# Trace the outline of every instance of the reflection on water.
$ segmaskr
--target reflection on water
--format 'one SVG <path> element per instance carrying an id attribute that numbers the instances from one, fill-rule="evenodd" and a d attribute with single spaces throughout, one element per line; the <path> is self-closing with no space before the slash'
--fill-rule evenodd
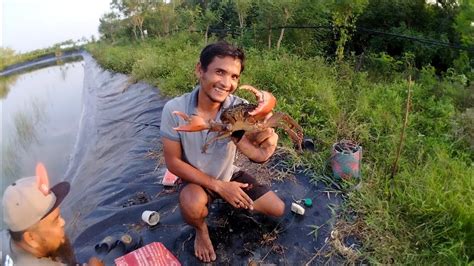
<path id="1" fill-rule="evenodd" d="M 83 83 L 83 61 L 72 63 L 66 63 L 62 65 L 49 67 L 9 78 L 2 78 L 2 81 L 6 79 L 10 82 L 2 82 L 2 90 L 4 98 L 0 99 L 0 110 L 2 118 L 0 138 L 2 157 L 2 183 L 0 194 L 3 194 L 4 188 L 17 178 L 34 175 L 35 164 L 39 161 L 44 162 L 48 170 L 51 182 L 55 183 L 63 179 L 76 137 L 81 109 L 81 99 Z"/>
<path id="2" fill-rule="evenodd" d="M 20 160 L 19 155 L 16 151 L 15 147 L 13 145 L 9 145 L 7 146 L 2 146 L 2 191 L 11 183 L 15 180 L 16 180 L 15 173 L 17 173 L 20 171 L 20 167 L 18 163 L 19 158 Z"/>
<path id="3" fill-rule="evenodd" d="M 0 77 L 0 99 L 3 99 L 8 95 L 10 87 L 12 87 L 16 81 L 18 77 L 18 75 L 10 75 L 12 76 Z"/>
<path id="4" fill-rule="evenodd" d="M 36 145 L 39 144 L 38 133 L 38 128 L 46 117 L 45 114 L 45 103 L 38 100 L 40 99 L 33 99 L 30 103 L 32 105 L 25 107 L 28 109 L 18 111 L 12 114 L 13 119 L 13 128 L 8 141 L 2 145 L 3 160 L 2 175 L 5 184 L 7 185 L 17 178 L 21 169 L 19 163 L 21 153 L 27 153 L 32 145 Z"/>
<path id="5" fill-rule="evenodd" d="M 15 113 L 13 117 L 15 132 L 14 136 L 18 137 L 17 138 L 17 142 L 23 150 L 28 151 L 28 147 L 34 142 L 38 143 L 37 130 L 37 126 L 41 121 L 42 117 L 44 120 L 45 116 L 44 113 L 45 105 L 33 100 L 30 107 L 31 110 L 27 110 L 20 112 Z"/>

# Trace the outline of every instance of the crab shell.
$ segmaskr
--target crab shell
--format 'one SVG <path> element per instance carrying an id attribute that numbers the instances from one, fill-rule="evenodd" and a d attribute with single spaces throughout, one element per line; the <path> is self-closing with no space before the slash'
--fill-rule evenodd
<path id="1" fill-rule="evenodd" d="M 256 96 L 258 104 L 254 107 L 256 105 L 247 105 L 253 108 L 248 109 L 246 113 L 251 116 L 253 121 L 259 121 L 265 119 L 267 115 L 271 113 L 273 109 L 276 105 L 276 99 L 270 92 L 259 90 L 249 85 L 243 85 L 238 88 L 252 92 Z M 188 115 L 182 112 L 178 111 L 174 111 L 173 114 L 177 115 L 189 123 L 174 128 L 173 129 L 177 131 L 192 132 L 200 131 L 208 129 L 211 131 L 221 131 L 226 129 L 217 128 L 217 124 L 211 123 L 214 121 L 206 121 L 202 118 L 194 114 L 189 117 Z"/>
<path id="2" fill-rule="evenodd" d="M 276 99 L 272 94 L 266 91 L 260 91 L 249 85 L 239 87 L 250 91 L 256 95 L 258 103 L 257 105 L 244 103 L 233 106 L 224 110 L 220 116 L 221 122 L 217 122 L 213 120 L 206 120 L 199 116 L 194 114 L 190 116 L 182 112 L 176 111 L 172 113 L 184 119 L 187 123 L 174 128 L 176 131 L 193 132 L 204 130 L 209 130 L 209 132 L 219 132 L 216 136 L 207 141 L 203 148 L 204 153 L 209 145 L 209 144 L 219 139 L 231 136 L 235 132 L 239 131 L 250 132 L 259 132 L 271 127 L 281 127 L 287 132 L 298 148 L 301 152 L 301 145 L 303 138 L 303 131 L 300 125 L 287 114 L 279 112 L 272 113 L 272 111 L 276 104 Z M 273 115 L 269 116 L 270 113 Z"/>

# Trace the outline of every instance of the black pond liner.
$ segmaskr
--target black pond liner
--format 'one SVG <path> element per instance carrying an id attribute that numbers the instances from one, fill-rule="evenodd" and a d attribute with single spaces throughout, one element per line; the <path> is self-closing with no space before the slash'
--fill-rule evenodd
<path id="1" fill-rule="evenodd" d="M 160 97 L 158 90 L 147 84 L 139 83 L 126 88 L 127 76 L 104 71 L 89 54 L 84 53 L 85 69 L 82 116 L 77 139 L 65 179 L 71 183 L 71 191 L 62 205 L 62 211 L 67 223 L 66 229 L 75 249 L 78 262 L 86 262 L 91 256 L 99 256 L 94 247 L 108 236 L 115 236 L 129 232 L 137 233 L 143 241 L 143 245 L 154 242 L 162 242 L 178 259 L 184 265 L 200 264 L 193 252 L 194 231 L 181 217 L 176 189 L 165 189 L 159 182 L 164 173 L 164 168 L 156 168 L 157 161 L 147 156 L 147 152 L 160 148 L 159 129 L 155 126 L 160 124 L 161 111 L 167 99 Z M 333 220 L 331 209 L 341 203 L 341 198 L 332 193 L 326 193 L 323 185 L 313 186 L 305 175 L 298 175 L 295 180 L 273 183 L 272 188 L 286 203 L 286 213 L 282 218 L 276 219 L 231 208 L 227 203 L 218 200 L 211 206 L 208 221 L 211 238 L 217 254 L 217 265 L 247 265 L 250 261 L 282 265 L 300 265 L 309 261 L 319 249 L 323 248 L 332 228 Z M 314 206 L 306 208 L 305 216 L 299 216 L 289 211 L 292 201 L 311 197 Z M 159 224 L 151 227 L 141 221 L 141 213 L 146 210 L 159 211 L 161 218 Z M 113 265 L 114 258 L 123 254 L 115 250 L 106 255 L 101 254 L 107 265 Z M 311 264 L 321 264 L 329 259 L 321 256 L 313 260 Z M 314 225 L 321 226 L 316 235 L 312 233 Z"/>
<path id="2" fill-rule="evenodd" d="M 0 77 L 8 76 L 13 75 L 24 73 L 51 66 L 56 65 L 83 60 L 83 52 L 79 50 L 74 50 L 65 52 L 60 56 L 56 56 L 53 54 L 43 56 L 30 61 L 20 63 L 7 67 L 0 72 Z"/>

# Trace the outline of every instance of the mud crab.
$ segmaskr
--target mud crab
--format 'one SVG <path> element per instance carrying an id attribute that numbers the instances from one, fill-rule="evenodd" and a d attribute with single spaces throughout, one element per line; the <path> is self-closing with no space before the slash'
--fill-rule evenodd
<path id="1" fill-rule="evenodd" d="M 209 130 L 209 132 L 219 132 L 218 135 L 208 140 L 202 148 L 203 154 L 210 144 L 216 140 L 231 136 L 235 132 L 239 131 L 252 132 L 259 132 L 271 127 L 279 127 L 284 129 L 301 152 L 303 137 L 303 131 L 300 125 L 292 118 L 288 114 L 280 112 L 273 112 L 270 118 L 266 119 L 276 105 L 276 98 L 269 92 L 257 89 L 249 85 L 243 85 L 239 88 L 252 92 L 257 97 L 258 105 L 245 103 L 239 104 L 224 110 L 220 116 L 221 122 L 217 122 L 213 120 L 206 120 L 197 115 L 193 115 L 189 116 L 183 112 L 175 111 L 172 113 L 177 115 L 189 123 L 174 128 L 174 130 L 188 132 L 194 132 L 204 130 Z"/>

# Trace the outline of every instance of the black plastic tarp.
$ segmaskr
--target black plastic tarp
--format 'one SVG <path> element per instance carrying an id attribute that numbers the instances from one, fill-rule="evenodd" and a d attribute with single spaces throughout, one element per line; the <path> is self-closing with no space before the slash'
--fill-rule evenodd
<path id="1" fill-rule="evenodd" d="M 113 251 L 107 255 L 97 254 L 93 247 L 107 236 L 133 232 L 141 237 L 144 245 L 153 242 L 161 242 L 174 254 L 183 265 L 199 264 L 193 252 L 194 230 L 182 220 L 178 204 L 178 191 L 174 188 L 164 188 L 160 183 L 165 168 L 155 158 L 148 156 L 151 151 L 159 154 L 160 146 L 159 126 L 162 108 L 168 99 L 160 96 L 159 90 L 145 83 L 137 83 L 129 86 L 128 76 L 103 70 L 88 53 L 84 53 L 85 67 L 83 109 L 76 146 L 65 178 L 72 184 L 71 191 L 62 206 L 62 211 L 67 223 L 66 230 L 75 248 L 78 261 L 85 262 L 92 256 L 101 256 L 108 265 L 113 265 L 114 258 L 122 254 Z M 304 174 L 298 174 L 295 178 L 284 181 L 272 181 L 272 189 L 286 202 L 286 213 L 282 218 L 276 219 L 233 209 L 226 202 L 218 201 L 211 205 L 208 221 L 212 241 L 217 253 L 217 264 L 246 265 L 252 262 L 266 264 L 289 265 L 301 265 L 311 260 L 317 251 L 323 247 L 330 232 L 332 221 L 331 205 L 338 205 L 341 199 L 333 194 L 326 193 L 324 185 L 314 186 Z M 306 208 L 305 215 L 301 216 L 290 212 L 291 203 L 302 198 L 311 198 L 314 206 Z M 160 213 L 161 219 L 158 225 L 151 227 L 140 220 L 143 210 L 154 210 Z M 323 263 L 325 258 L 316 258 L 311 264 Z"/>

